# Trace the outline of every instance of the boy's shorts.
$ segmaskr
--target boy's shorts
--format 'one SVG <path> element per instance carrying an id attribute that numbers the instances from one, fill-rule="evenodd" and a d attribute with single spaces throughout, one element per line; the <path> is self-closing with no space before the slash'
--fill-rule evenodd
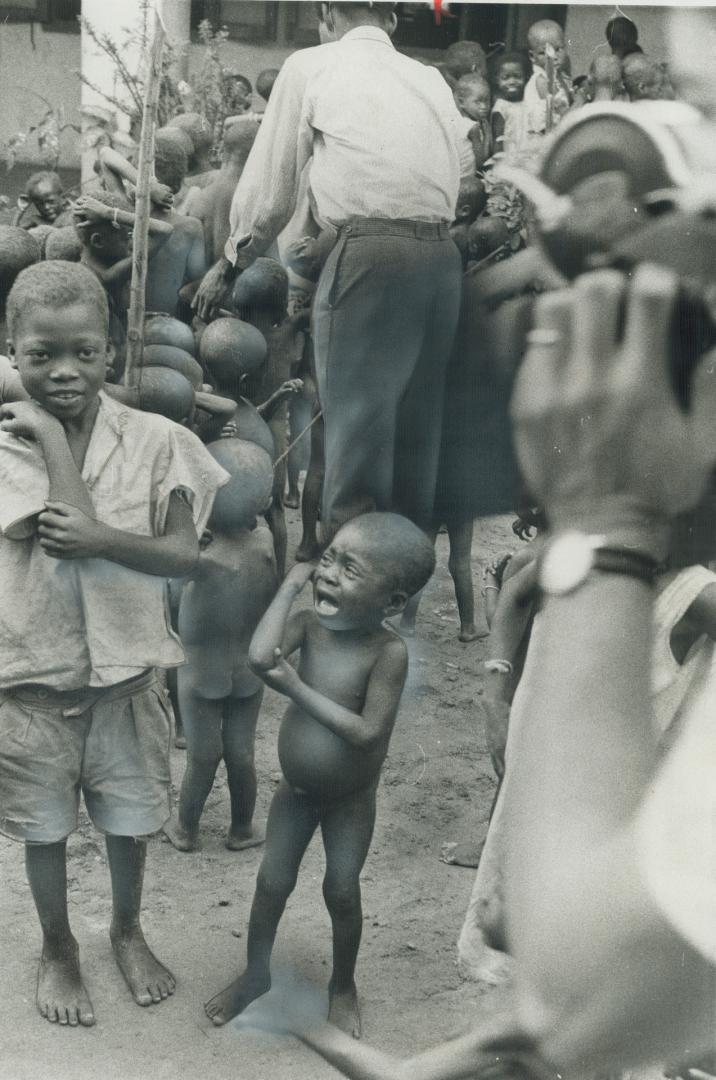
<path id="1" fill-rule="evenodd" d="M 40 687 L 0 690 L 0 832 L 13 839 L 31 843 L 54 843 L 64 840 L 77 826 L 80 789 L 90 818 L 99 829 L 110 835 L 142 836 L 157 832 L 169 817 L 169 783 L 170 711 L 153 670 L 106 689 L 85 688 L 75 692 L 62 692 Z"/>

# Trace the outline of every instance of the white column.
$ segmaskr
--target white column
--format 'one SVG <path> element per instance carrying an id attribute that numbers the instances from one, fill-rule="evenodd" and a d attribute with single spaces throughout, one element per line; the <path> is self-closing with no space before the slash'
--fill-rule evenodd
<path id="1" fill-rule="evenodd" d="M 186 79 L 189 71 L 188 48 L 190 41 L 190 22 L 191 0 L 166 0 L 160 6 L 160 10 L 169 42 L 175 52 L 177 63 L 177 73 L 180 79 Z"/>

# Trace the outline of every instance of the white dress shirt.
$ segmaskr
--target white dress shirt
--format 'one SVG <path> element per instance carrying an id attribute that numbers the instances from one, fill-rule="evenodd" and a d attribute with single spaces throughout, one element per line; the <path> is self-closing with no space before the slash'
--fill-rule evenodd
<path id="1" fill-rule="evenodd" d="M 475 163 L 462 159 L 459 149 L 463 125 L 448 85 L 438 71 L 396 52 L 386 32 L 375 26 L 360 26 L 350 31 L 338 41 L 299 51 L 286 60 L 277 79 L 258 134 L 234 196 L 231 212 L 231 233 L 225 256 L 234 263 L 239 246 L 252 255 L 262 254 L 290 220 L 294 210 L 301 173 L 310 158 L 310 187 L 319 218 L 336 225 L 353 216 L 449 222 L 453 220 L 461 174 L 475 172 Z"/>

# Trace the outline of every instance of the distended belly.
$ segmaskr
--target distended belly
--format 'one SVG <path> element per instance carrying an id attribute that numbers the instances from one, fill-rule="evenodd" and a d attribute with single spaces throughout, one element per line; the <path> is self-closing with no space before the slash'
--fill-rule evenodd
<path id="1" fill-rule="evenodd" d="M 297 709 L 290 708 L 284 718 L 279 732 L 278 751 L 281 768 L 288 782 L 294 787 L 327 800 L 343 797 L 370 784 L 379 771 L 385 754 L 382 747 L 367 751 L 352 747 L 343 739 Z"/>

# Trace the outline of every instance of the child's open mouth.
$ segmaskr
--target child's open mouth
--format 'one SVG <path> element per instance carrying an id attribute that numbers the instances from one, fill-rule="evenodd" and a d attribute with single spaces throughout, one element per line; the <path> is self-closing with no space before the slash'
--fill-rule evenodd
<path id="1" fill-rule="evenodd" d="M 335 599 L 324 589 L 319 586 L 315 588 L 314 601 L 314 608 L 317 613 L 324 616 L 333 616 L 338 612 L 339 606 Z"/>

